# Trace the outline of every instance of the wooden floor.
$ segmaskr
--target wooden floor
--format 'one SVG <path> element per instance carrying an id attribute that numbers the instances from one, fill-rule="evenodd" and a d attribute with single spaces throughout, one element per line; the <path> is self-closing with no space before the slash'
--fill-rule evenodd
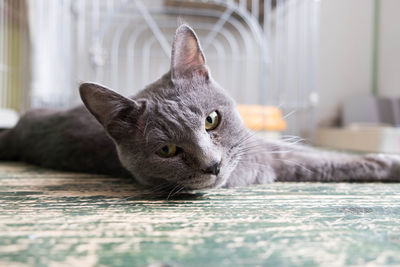
<path id="1" fill-rule="evenodd" d="M 230 266 L 234 265 L 293 266 L 379 266 L 400 264 L 400 184 L 326 184 L 282 183 L 244 188 L 224 189 L 174 196 L 169 199 L 153 197 L 151 193 L 134 185 L 131 181 L 83 174 L 60 173 L 17 163 L 0 163 L 0 266 L 142 266 L 168 264 L 172 266 Z"/>

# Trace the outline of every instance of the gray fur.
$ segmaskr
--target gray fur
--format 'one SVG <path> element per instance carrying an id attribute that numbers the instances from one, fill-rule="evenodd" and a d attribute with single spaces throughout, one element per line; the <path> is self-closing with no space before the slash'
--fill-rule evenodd
<path id="1" fill-rule="evenodd" d="M 151 84 L 132 98 L 126 98 L 97 84 L 85 83 L 80 86 L 81 97 L 86 107 L 82 106 L 66 111 L 35 110 L 23 116 L 15 128 L 0 133 L 0 160 L 20 160 L 56 169 L 100 173 L 122 176 L 132 176 L 139 182 L 159 189 L 176 188 L 196 189 L 241 186 L 279 181 L 328 182 L 400 182 L 400 156 L 378 155 L 354 156 L 322 152 L 287 142 L 267 142 L 258 138 L 245 127 L 236 109 L 234 100 L 212 79 L 198 40 L 192 29 L 185 24 L 178 28 L 173 45 L 171 70 L 157 81 Z M 170 159 L 157 156 L 156 151 L 166 144 L 176 144 L 182 151 Z M 215 130 L 205 131 L 204 121 L 208 114 L 216 110 L 221 115 L 220 123 Z M 220 162 L 221 168 L 217 175 L 203 171 L 216 162 Z"/>

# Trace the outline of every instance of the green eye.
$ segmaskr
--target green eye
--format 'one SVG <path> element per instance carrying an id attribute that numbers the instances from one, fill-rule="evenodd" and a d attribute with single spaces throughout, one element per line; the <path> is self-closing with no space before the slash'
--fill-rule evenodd
<path id="1" fill-rule="evenodd" d="M 206 117 L 205 122 L 205 128 L 207 131 L 215 129 L 218 125 L 219 121 L 219 116 L 217 112 L 215 111 L 213 111 Z"/>
<path id="2" fill-rule="evenodd" d="M 156 153 L 161 157 L 167 158 L 172 157 L 177 154 L 177 147 L 175 145 L 169 144 L 171 145 L 166 145 L 159 149 Z"/>

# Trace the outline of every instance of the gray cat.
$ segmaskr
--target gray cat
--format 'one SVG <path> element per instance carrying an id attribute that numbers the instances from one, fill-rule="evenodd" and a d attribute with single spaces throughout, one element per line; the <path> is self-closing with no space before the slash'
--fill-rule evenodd
<path id="1" fill-rule="evenodd" d="M 269 142 L 259 139 L 245 127 L 236 109 L 234 100 L 212 79 L 198 40 L 193 30 L 188 25 L 182 25 L 177 29 L 173 46 L 171 68 L 169 72 L 130 99 L 122 96 L 97 84 L 85 83 L 80 86 L 81 97 L 86 107 L 82 106 L 67 111 L 45 110 L 35 110 L 23 116 L 14 128 L 0 133 L 0 160 L 19 160 L 55 169 L 83 172 L 100 173 L 118 176 L 133 176 L 138 182 L 156 188 L 180 187 L 187 189 L 197 189 L 242 186 L 282 181 L 327 182 L 400 182 L 400 156 L 378 155 L 356 156 L 328 153 L 283 142 Z"/>

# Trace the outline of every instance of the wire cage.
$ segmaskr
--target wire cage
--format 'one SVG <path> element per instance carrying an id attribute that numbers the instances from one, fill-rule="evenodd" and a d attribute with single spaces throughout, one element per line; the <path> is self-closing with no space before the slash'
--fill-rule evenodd
<path id="1" fill-rule="evenodd" d="M 313 110 L 316 104 L 316 61 L 318 40 L 319 4 L 317 0 L 201 0 L 197 1 L 169 0 L 60 0 L 56 1 L 36 0 L 0 0 L 0 72 L 0 108 L 12 108 L 21 111 L 34 107 L 69 107 L 80 103 L 77 88 L 81 81 L 94 81 L 104 84 L 125 95 L 132 95 L 168 71 L 172 40 L 176 27 L 183 21 L 192 26 L 198 34 L 213 77 L 242 104 L 278 105 L 288 116 L 289 134 L 302 134 L 314 128 Z M 19 29 L 14 34 L 11 29 Z M 12 60 L 9 55 L 17 55 Z"/>

